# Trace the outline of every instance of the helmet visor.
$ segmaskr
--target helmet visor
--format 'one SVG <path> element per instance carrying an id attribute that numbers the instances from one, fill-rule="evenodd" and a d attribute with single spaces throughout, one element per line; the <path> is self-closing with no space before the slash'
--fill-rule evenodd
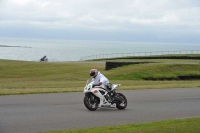
<path id="1" fill-rule="evenodd" d="M 91 76 L 93 77 L 95 74 L 95 72 L 91 72 L 90 75 Z"/>

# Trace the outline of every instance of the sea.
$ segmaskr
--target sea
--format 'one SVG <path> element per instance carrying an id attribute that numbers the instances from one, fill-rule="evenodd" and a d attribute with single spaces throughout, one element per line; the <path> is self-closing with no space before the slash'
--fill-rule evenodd
<path id="1" fill-rule="evenodd" d="M 48 61 L 53 62 L 77 61 L 97 57 L 103 57 L 109 55 L 112 57 L 113 55 L 122 56 L 126 55 L 126 53 L 132 54 L 137 53 L 147 53 L 151 54 L 151 52 L 156 53 L 163 53 L 162 50 L 169 54 L 170 52 L 177 51 L 186 51 L 200 50 L 200 44 L 178 43 L 164 43 L 142 42 L 126 42 L 104 41 L 100 41 L 78 40 L 61 40 L 51 39 L 47 40 L 37 39 L 33 39 L 11 38 L 0 38 L 0 59 L 14 60 L 31 61 L 39 61 L 42 57 L 46 55 L 48 59 Z M 184 52 L 179 52 L 182 53 Z"/>

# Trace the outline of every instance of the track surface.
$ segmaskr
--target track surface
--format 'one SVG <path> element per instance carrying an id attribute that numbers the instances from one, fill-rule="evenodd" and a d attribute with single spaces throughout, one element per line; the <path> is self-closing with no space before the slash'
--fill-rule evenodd
<path id="1" fill-rule="evenodd" d="M 135 123 L 155 121 L 167 119 L 181 118 L 194 117 L 200 117 L 200 88 L 188 88 L 186 89 L 164 89 L 146 90 L 124 91 L 120 91 L 126 96 L 128 101 L 128 107 L 124 110 L 120 110 L 112 108 L 100 108 L 93 112 L 86 109 L 83 103 L 84 94 L 80 92 L 81 93 L 68 93 L 46 94 L 16 95 L 17 96 L 0 96 L 0 133 L 34 133 L 44 131 L 71 129 L 94 127 L 105 126 L 117 125 L 122 124 Z"/>

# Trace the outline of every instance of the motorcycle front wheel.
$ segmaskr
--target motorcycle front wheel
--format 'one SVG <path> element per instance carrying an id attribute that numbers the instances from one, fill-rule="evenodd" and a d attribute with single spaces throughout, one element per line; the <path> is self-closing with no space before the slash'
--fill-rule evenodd
<path id="1" fill-rule="evenodd" d="M 83 99 L 85 107 L 89 110 L 91 111 L 95 111 L 98 107 L 98 102 L 97 98 L 93 95 L 91 94 L 87 94 L 86 96 L 85 94 L 84 101 Z"/>
<path id="2" fill-rule="evenodd" d="M 120 103 L 116 103 L 116 108 L 120 109 L 121 110 L 126 108 L 127 106 L 127 100 L 125 96 L 121 93 L 117 93 L 117 97 L 120 97 L 122 99 Z"/>

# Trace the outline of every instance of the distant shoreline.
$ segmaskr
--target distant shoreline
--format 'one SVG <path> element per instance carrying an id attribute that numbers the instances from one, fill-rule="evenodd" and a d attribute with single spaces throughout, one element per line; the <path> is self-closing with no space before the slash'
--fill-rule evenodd
<path id="1" fill-rule="evenodd" d="M 32 47 L 22 46 L 12 46 L 4 45 L 0 45 L 0 47 L 17 47 L 26 48 L 30 48 Z"/>

